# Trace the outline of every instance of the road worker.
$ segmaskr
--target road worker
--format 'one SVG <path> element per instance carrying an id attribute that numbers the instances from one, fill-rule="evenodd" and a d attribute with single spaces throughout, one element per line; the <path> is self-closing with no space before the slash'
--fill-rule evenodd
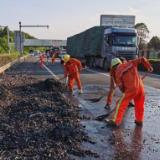
<path id="1" fill-rule="evenodd" d="M 65 62 L 64 66 L 65 70 L 64 75 L 66 78 L 68 73 L 70 76 L 68 77 L 69 81 L 68 79 L 69 83 L 69 91 L 71 92 L 73 91 L 74 81 L 75 80 L 77 84 L 78 89 L 78 93 L 82 93 L 82 88 L 79 76 L 79 72 L 77 72 L 82 70 L 82 67 L 81 62 L 76 59 L 72 58 L 70 58 L 70 55 L 66 54 L 64 57 L 64 62 Z M 77 67 L 78 65 L 78 69 Z"/>
<path id="2" fill-rule="evenodd" d="M 142 63 L 148 70 L 148 72 L 152 72 L 154 70 L 153 69 L 150 64 L 144 57 L 140 57 L 140 58 L 135 59 L 125 63 L 121 63 L 120 59 L 118 58 L 116 58 L 112 60 L 111 65 L 115 71 L 116 86 L 117 85 L 118 85 L 123 94 L 117 102 L 116 104 L 116 108 L 113 117 L 113 119 L 105 119 L 104 121 L 109 125 L 116 125 L 121 123 L 126 108 L 132 99 L 134 100 L 135 112 L 135 123 L 138 125 L 143 125 L 144 111 L 145 93 L 142 80 L 141 79 L 138 73 L 137 69 L 137 65 L 140 63 Z"/>
<path id="3" fill-rule="evenodd" d="M 111 76 L 110 81 L 110 89 L 114 88 L 116 86 L 115 79 L 115 71 L 111 66 L 110 71 L 110 78 Z M 114 89 L 113 91 L 109 92 L 107 99 L 107 103 L 105 107 L 103 108 L 107 109 L 110 109 L 110 105 L 111 105 L 114 93 Z M 127 62 L 125 58 L 123 57 L 118 58 L 120 59 L 122 63 L 126 63 Z M 132 102 L 130 102 L 129 106 L 130 104 L 130 106 L 134 106 Z"/>
<path id="4" fill-rule="evenodd" d="M 55 58 L 56 54 L 55 52 L 52 56 L 52 64 L 54 67 L 55 63 Z"/>
<path id="5" fill-rule="evenodd" d="M 49 60 L 50 54 L 48 50 L 46 56 L 47 54 L 47 62 Z"/>
<path id="6" fill-rule="evenodd" d="M 44 59 L 46 55 L 44 54 L 43 53 L 40 57 L 40 62 L 41 60 L 40 67 L 42 70 L 43 68 Z"/>

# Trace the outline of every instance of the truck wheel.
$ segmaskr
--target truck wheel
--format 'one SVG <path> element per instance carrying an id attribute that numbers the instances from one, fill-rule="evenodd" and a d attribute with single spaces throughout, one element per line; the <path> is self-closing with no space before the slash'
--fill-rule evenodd
<path id="1" fill-rule="evenodd" d="M 97 66 L 96 62 L 96 58 L 93 58 L 93 68 L 96 68 Z"/>
<path id="2" fill-rule="evenodd" d="M 104 60 L 103 67 L 103 69 L 107 71 L 109 70 L 109 68 L 107 58 Z"/>
<path id="3" fill-rule="evenodd" d="M 90 67 L 93 67 L 93 58 L 91 56 L 89 62 Z"/>

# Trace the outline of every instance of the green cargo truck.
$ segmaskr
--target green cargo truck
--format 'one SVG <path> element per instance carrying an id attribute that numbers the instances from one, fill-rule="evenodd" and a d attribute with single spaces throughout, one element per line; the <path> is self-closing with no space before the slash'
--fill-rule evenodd
<path id="1" fill-rule="evenodd" d="M 68 38 L 67 39 L 67 52 L 70 56 L 75 58 L 84 59 L 86 63 L 89 63 L 90 67 L 95 67 L 93 68 L 99 67 L 103 68 L 106 70 L 110 69 L 111 60 L 117 57 L 125 57 L 127 61 L 131 60 L 136 58 L 138 54 L 137 34 L 135 29 L 133 28 L 108 27 L 100 26 L 95 26 L 85 31 Z"/>

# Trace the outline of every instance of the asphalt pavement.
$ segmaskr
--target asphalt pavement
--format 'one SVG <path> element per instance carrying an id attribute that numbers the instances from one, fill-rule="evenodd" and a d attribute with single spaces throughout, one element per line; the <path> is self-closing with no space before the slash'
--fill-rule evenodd
<path id="1" fill-rule="evenodd" d="M 80 78 L 82 83 L 83 89 L 83 94 L 77 94 L 76 92 L 77 88 L 75 83 L 73 94 L 64 93 L 65 96 L 75 102 L 79 107 L 80 113 L 87 116 L 93 118 L 90 120 L 81 121 L 84 127 L 86 132 L 98 143 L 94 144 L 90 144 L 83 141 L 82 147 L 86 149 L 91 149 L 95 152 L 99 153 L 102 157 L 98 159 L 125 160 L 159 160 L 160 154 L 160 133 L 159 129 L 160 111 L 160 75 L 150 74 L 143 80 L 145 88 L 146 97 L 145 106 L 145 110 L 144 123 L 143 127 L 137 126 L 134 123 L 135 116 L 134 115 L 134 107 L 128 107 L 124 116 L 122 123 L 119 127 L 108 127 L 105 123 L 94 120 L 97 116 L 110 112 L 110 110 L 105 110 L 104 107 L 106 103 L 107 96 L 97 103 L 92 103 L 86 99 L 94 98 L 98 98 L 109 90 L 109 86 L 110 80 L 109 72 L 101 69 L 97 69 L 89 68 L 91 69 L 80 72 Z M 34 68 L 30 72 L 32 76 L 42 79 L 50 78 L 54 78 L 58 79 L 63 77 L 64 69 L 60 63 L 60 59 L 56 59 L 55 67 L 51 65 L 51 59 L 46 67 L 46 59 L 45 58 L 44 69 L 40 69 L 40 62 L 35 63 L 38 59 L 38 57 L 30 57 L 27 61 L 29 67 L 30 63 L 34 64 Z M 116 102 L 121 95 L 120 90 L 116 88 L 111 107 L 112 110 L 115 106 Z M 77 157 L 79 159 L 87 160 L 91 158 L 89 157 L 83 158 Z M 139 72 L 142 77 L 146 72 Z M 109 117 L 112 118 L 112 115 Z M 63 80 L 60 82 L 64 82 Z"/>

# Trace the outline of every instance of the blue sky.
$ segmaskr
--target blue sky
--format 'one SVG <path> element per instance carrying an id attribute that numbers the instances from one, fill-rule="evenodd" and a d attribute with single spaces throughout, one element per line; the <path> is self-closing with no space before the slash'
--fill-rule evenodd
<path id="1" fill-rule="evenodd" d="M 156 36 L 160 37 L 160 0 L 136 0 L 132 1 L 126 0 L 111 0 L 113 1 L 105 0 L 45 0 L 0 0 L 0 25 L 8 25 L 11 30 L 19 30 L 19 21 L 21 21 L 22 25 L 50 25 L 50 29 L 44 28 L 22 28 L 22 30 L 40 39 L 64 39 L 64 40 L 68 37 L 78 33 L 87 29 L 94 26 L 99 25 L 100 21 L 100 16 L 101 14 L 136 15 L 136 23 L 145 23 L 150 31 L 150 39 L 152 36 Z"/>

